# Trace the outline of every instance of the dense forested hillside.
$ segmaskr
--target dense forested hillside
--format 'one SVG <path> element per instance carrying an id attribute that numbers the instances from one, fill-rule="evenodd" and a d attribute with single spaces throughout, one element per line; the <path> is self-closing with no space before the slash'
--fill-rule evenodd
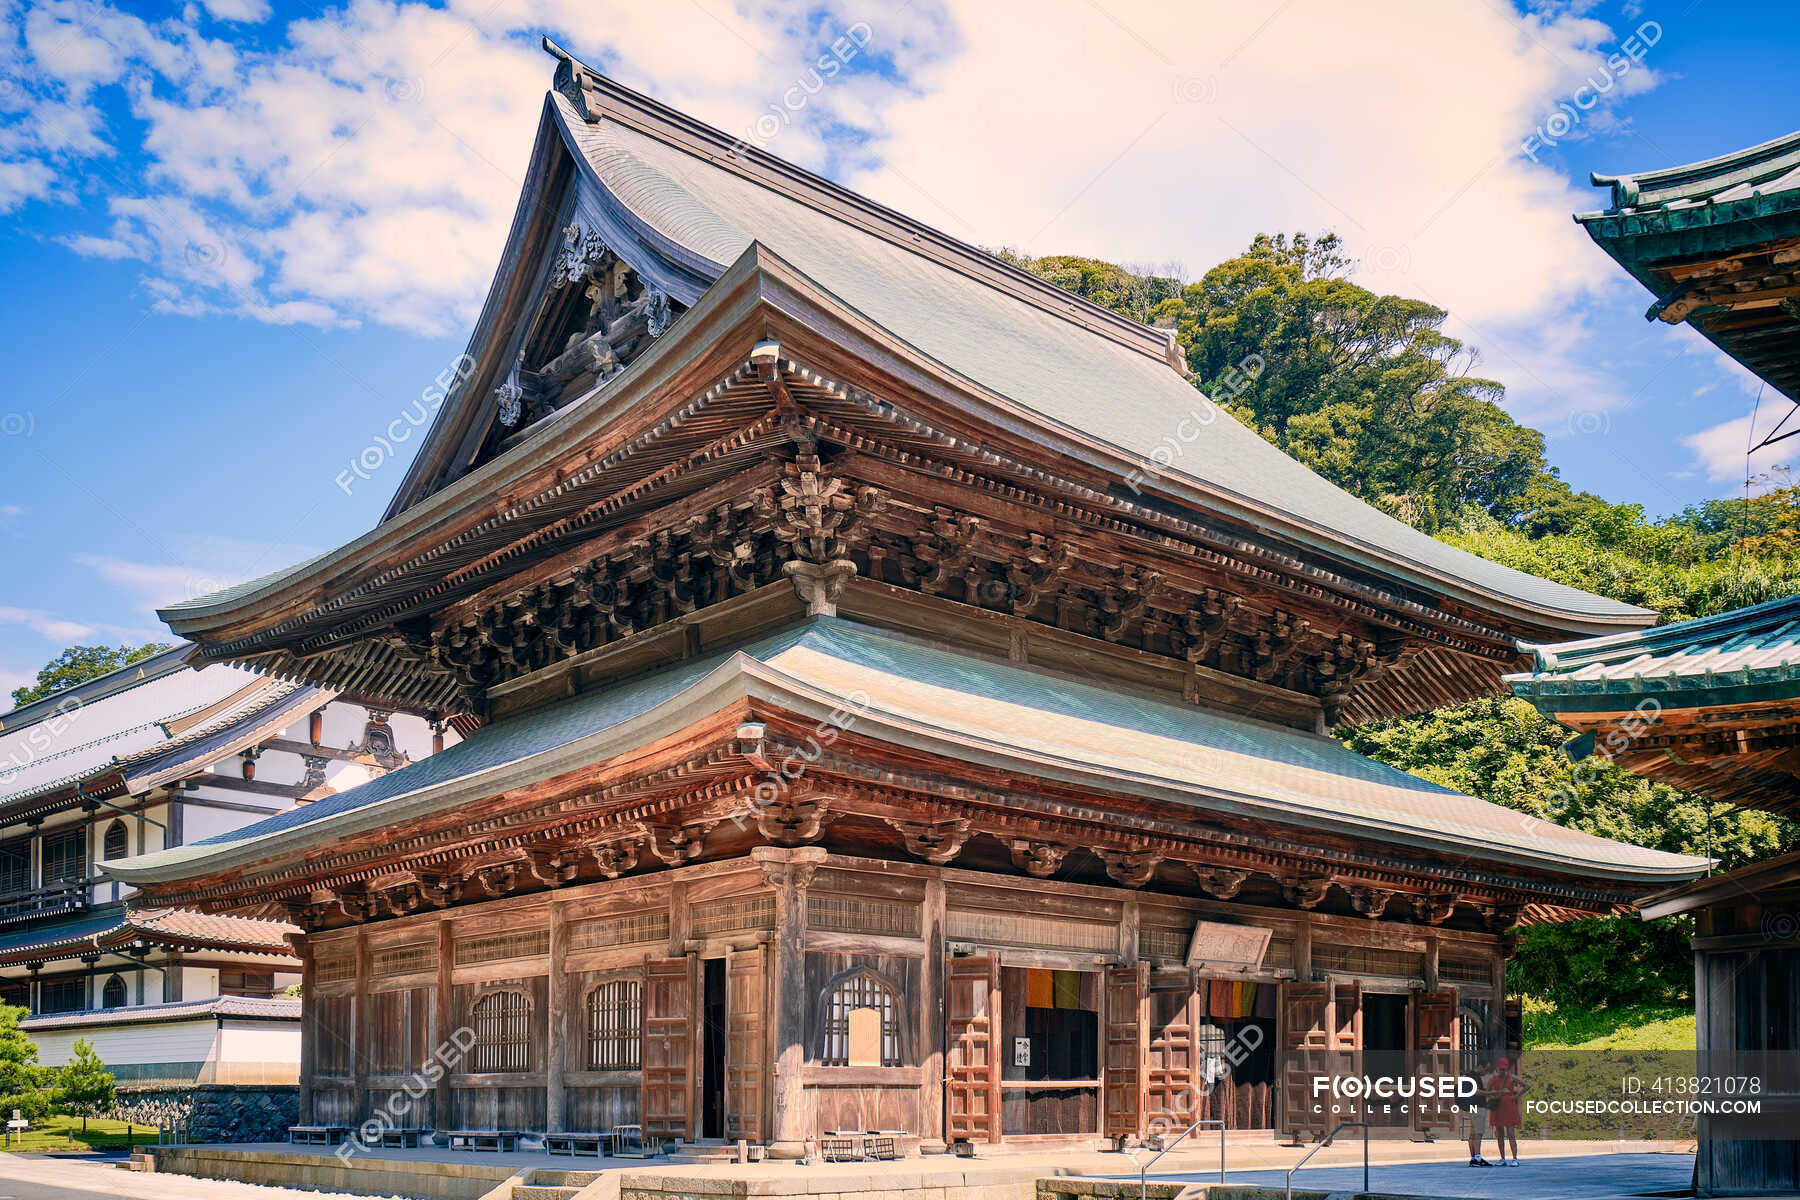
<path id="1" fill-rule="evenodd" d="M 1188 283 L 1079 257 L 1011 258 L 1021 267 L 1106 307 L 1176 331 L 1198 387 L 1269 441 L 1358 496 L 1427 532 L 1494 561 L 1656 610 L 1669 622 L 1800 592 L 1800 490 L 1782 474 L 1751 499 L 1721 499 L 1652 519 L 1640 507 L 1573 490 L 1547 462 L 1543 434 L 1515 422 L 1500 405 L 1502 385 L 1478 376 L 1473 350 L 1443 332 L 1446 313 L 1426 302 L 1370 292 L 1353 281 L 1354 265 L 1335 236 L 1258 236 L 1247 251 Z M 1345 743 L 1366 754 L 1457 789 L 1598 834 L 1673 851 L 1716 854 L 1729 866 L 1768 856 L 1795 841 L 1793 827 L 1759 813 L 1737 812 L 1609 767 L 1577 775 L 1558 748 L 1570 735 L 1520 700 L 1492 696 L 1404 720 L 1340 731 Z M 1668 1002 L 1691 992 L 1691 957 L 1681 923 L 1618 918 L 1525 932 L 1514 970 L 1520 988 L 1543 1004 L 1599 1006 Z"/>

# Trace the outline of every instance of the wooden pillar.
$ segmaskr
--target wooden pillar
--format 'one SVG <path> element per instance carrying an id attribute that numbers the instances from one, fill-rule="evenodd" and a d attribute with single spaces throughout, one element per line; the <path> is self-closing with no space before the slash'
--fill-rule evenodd
<path id="1" fill-rule="evenodd" d="M 812 1132 L 807 1126 L 803 1079 L 805 1057 L 804 1024 L 807 1001 L 805 993 L 805 918 L 806 888 L 826 852 L 818 846 L 787 850 L 764 846 L 753 848 L 752 855 L 776 890 L 776 926 L 771 944 L 774 1005 L 772 1017 L 772 1114 L 769 1152 L 773 1157 L 796 1158 L 803 1154 L 805 1138 Z"/>
<path id="2" fill-rule="evenodd" d="M 315 956 L 310 935 L 302 934 L 294 938 L 301 961 L 301 995 L 307 999 L 302 1008 L 300 1063 L 298 1090 L 298 1124 L 315 1124 L 312 1084 L 316 1068 L 318 1036 L 316 1008 L 309 1010 L 315 996 Z M 143 996 L 140 971 L 140 1001 Z"/>
<path id="3" fill-rule="evenodd" d="M 436 1035 L 435 1050 L 448 1055 L 452 1053 L 447 1048 L 467 1044 L 459 1039 L 454 1043 L 450 1040 L 457 1027 L 453 1006 L 454 922 L 448 918 L 439 919 L 437 930 L 438 943 L 436 984 L 432 1009 Z M 455 1128 L 454 1095 L 451 1079 L 453 1073 L 466 1071 L 469 1067 L 458 1057 L 452 1057 L 448 1069 L 437 1079 L 434 1123 L 437 1130 Z"/>
<path id="4" fill-rule="evenodd" d="M 1120 965 L 1131 965 L 1139 960 L 1139 934 L 1141 922 L 1141 907 L 1139 901 L 1132 899 L 1124 902 L 1118 937 L 1117 956 Z"/>
<path id="5" fill-rule="evenodd" d="M 1307 982 L 1312 979 L 1312 924 L 1308 917 L 1302 916 L 1296 931 L 1294 951 L 1294 965 L 1297 982 Z"/>
<path id="6" fill-rule="evenodd" d="M 366 929 L 359 927 L 356 934 L 354 953 L 355 975 L 352 1009 L 352 1061 L 354 1096 L 354 1118 L 351 1124 L 358 1124 L 369 1117 L 368 1061 L 373 1048 L 369 1027 L 369 987 L 371 979 L 371 954 Z"/>
<path id="7" fill-rule="evenodd" d="M 1440 946 L 1439 939 L 1435 933 L 1427 933 L 1425 937 L 1424 966 L 1424 990 L 1431 992 L 1439 991 Z"/>
<path id="8" fill-rule="evenodd" d="M 947 1018 L 946 996 L 947 988 L 945 930 L 947 895 L 942 875 L 927 880 L 921 916 L 925 955 L 921 971 L 918 1042 L 921 1073 L 919 1134 L 923 1153 L 942 1153 L 946 1147 L 945 1087 Z"/>
<path id="9" fill-rule="evenodd" d="M 1494 1024 L 1493 1053 L 1497 1055 L 1507 1053 L 1506 1038 L 1506 959 L 1509 947 L 1505 938 L 1501 938 L 1496 945 L 1492 966 L 1492 978 L 1494 998 L 1491 1020 Z"/>
<path id="10" fill-rule="evenodd" d="M 549 973 L 546 992 L 547 998 L 546 1128 L 550 1133 L 566 1131 L 565 1090 L 566 1050 L 574 1041 L 567 1036 L 568 982 L 566 976 L 567 924 L 563 913 L 564 905 L 553 902 L 550 906 Z"/>

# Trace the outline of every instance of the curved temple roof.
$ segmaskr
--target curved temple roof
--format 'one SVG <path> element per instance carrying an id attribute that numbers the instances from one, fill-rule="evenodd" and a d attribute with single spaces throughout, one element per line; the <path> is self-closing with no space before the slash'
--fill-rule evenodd
<path id="1" fill-rule="evenodd" d="M 1170 366 L 1167 336 L 1083 301 L 961 242 L 761 152 L 567 61 L 573 79 L 546 100 L 545 124 L 567 148 L 580 174 L 581 211 L 599 213 L 609 237 L 628 237 L 700 275 L 716 279 L 757 245 L 767 247 L 836 299 L 930 361 L 1009 406 L 1015 423 L 1042 430 L 1060 446 L 1086 448 L 1092 460 L 1120 476 L 1141 467 L 1151 489 L 1250 523 L 1291 542 L 1350 561 L 1410 588 L 1525 614 L 1550 628 L 1585 634 L 1645 624 L 1649 612 L 1505 567 L 1440 542 L 1358 500 L 1284 454 L 1210 402 Z M 351 546 L 262 580 L 164 609 L 164 619 L 203 641 L 206 628 L 329 587 L 373 553 L 389 530 L 417 533 L 422 467 L 453 434 L 453 409 L 489 402 L 471 389 L 443 408 L 384 526 Z M 566 447 L 567 427 L 559 418 L 470 478 L 523 456 L 543 457 Z M 630 368 L 571 408 L 603 404 L 634 372 Z M 1179 434 L 1198 412 L 1201 434 L 1187 445 Z M 516 241 L 507 248 L 508 261 L 528 251 Z M 684 321 L 666 336 L 682 338 Z"/>
<path id="2" fill-rule="evenodd" d="M 1356 754 L 1332 739 L 1189 705 L 1142 699 L 1050 674 L 935 648 L 836 618 L 817 618 L 724 655 L 689 662 L 483 728 L 452 748 L 344 793 L 202 842 L 104 866 L 107 873 L 130 884 L 156 883 L 245 866 L 444 811 L 622 753 L 676 731 L 749 695 L 811 717 L 850 713 L 855 733 L 1032 776 L 1190 806 L 1199 821 L 1211 814 L 1236 814 L 1435 852 L 1478 853 L 1487 860 L 1601 880 L 1660 885 L 1698 875 L 1705 861 L 1627 845 L 1564 828 L 1454 792 Z"/>
<path id="3" fill-rule="evenodd" d="M 1800 696 L 1800 595 L 1647 630 L 1535 648 L 1536 670 L 1505 677 L 1512 690 L 1547 712 L 1604 712 L 1629 710 L 1640 698 L 1653 697 L 1665 708 L 1697 708 Z"/>
<path id="4" fill-rule="evenodd" d="M 0 814 L 11 822 L 75 801 L 75 789 L 101 795 L 122 790 L 134 795 L 230 754 L 330 701 L 331 693 L 220 664 L 193 671 L 183 661 L 192 646 L 180 646 L 0 716 Z"/>

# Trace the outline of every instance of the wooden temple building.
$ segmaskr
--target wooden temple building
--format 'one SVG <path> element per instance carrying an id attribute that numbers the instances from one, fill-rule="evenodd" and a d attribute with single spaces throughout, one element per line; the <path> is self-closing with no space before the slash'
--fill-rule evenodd
<path id="1" fill-rule="evenodd" d="M 1514 692 L 1583 736 L 1580 744 L 1631 771 L 1722 803 L 1800 817 L 1800 596 L 1677 624 L 1539 648 L 1533 671 L 1510 679 Z M 1756 147 L 1699 163 L 1629 176 L 1593 176 L 1613 192 L 1608 210 L 1577 216 L 1598 243 L 1657 297 L 1646 317 L 1691 325 L 1791 401 L 1800 398 L 1800 132 Z M 1800 961 L 1800 851 L 1672 887 L 1641 902 L 1645 920 L 1687 913 L 1693 917 L 1699 1074 L 1707 1076 L 1757 1075 L 1764 1109 L 1758 1118 L 1702 1116 L 1695 1186 L 1702 1196 L 1800 1192 Z M 1765 445 L 1785 437 L 1778 423 Z"/>
<path id="2" fill-rule="evenodd" d="M 1137 325 L 613 83 L 552 48 L 559 58 L 510 240 L 472 340 L 472 380 L 445 405 L 382 524 L 354 542 L 284 573 L 164 610 L 201 662 L 230 662 L 377 702 L 468 713 L 482 725 L 461 744 L 347 793 L 225 836 L 108 866 L 156 902 L 290 920 L 306 928 L 303 1118 L 350 1125 L 383 1110 L 436 1129 L 596 1130 L 631 1121 L 664 1138 L 749 1140 L 789 1154 L 829 1130 L 900 1130 L 925 1146 L 1034 1137 L 1129 1137 L 1214 1116 L 1239 1129 L 1324 1133 L 1310 1077 L 1416 1051 L 1447 1067 L 1504 1037 L 1506 932 L 1522 924 L 1619 911 L 1705 865 L 1537 822 L 1354 755 L 1326 731 L 1498 690 L 1519 645 L 1637 629 L 1652 615 L 1473 558 L 1391 519 L 1310 473 L 1204 400 L 1166 332 Z M 417 1101 L 402 1094 L 448 1045 L 451 1063 Z M 1426 1133 L 1454 1118 L 1422 1112 L 1396 1129 Z"/>

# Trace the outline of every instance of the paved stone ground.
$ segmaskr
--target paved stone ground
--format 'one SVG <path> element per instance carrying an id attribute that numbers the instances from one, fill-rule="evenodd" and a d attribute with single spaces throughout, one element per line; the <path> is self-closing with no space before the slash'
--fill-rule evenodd
<path id="1" fill-rule="evenodd" d="M 0 1153 L 0 1200 L 364 1200 L 368 1198 L 167 1175 L 128 1172 L 106 1161 L 23 1156 Z"/>
<path id="2" fill-rule="evenodd" d="M 1374 1163 L 1370 1170 L 1370 1189 L 1380 1192 L 1477 1200 L 1620 1200 L 1652 1194 L 1684 1191 L 1690 1186 L 1694 1157 L 1690 1154 L 1658 1153 L 1622 1153 L 1573 1157 L 1525 1157 L 1520 1167 L 1471 1168 L 1465 1163 Z M 1294 1176 L 1295 1189 L 1358 1191 L 1363 1186 L 1361 1162 L 1354 1166 L 1307 1167 Z M 1231 1172 L 1229 1182 L 1279 1188 L 1285 1182 L 1284 1171 Z M 1215 1174 L 1176 1177 L 1198 1183 L 1215 1181 Z"/>

